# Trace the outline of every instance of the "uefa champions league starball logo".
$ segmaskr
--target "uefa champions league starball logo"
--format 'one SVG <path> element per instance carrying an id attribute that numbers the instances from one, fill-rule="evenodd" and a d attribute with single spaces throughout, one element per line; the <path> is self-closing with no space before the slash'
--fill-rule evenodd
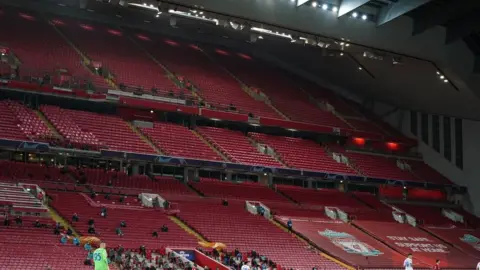
<path id="1" fill-rule="evenodd" d="M 329 239 L 334 244 L 348 253 L 361 255 L 366 256 L 378 256 L 384 254 L 367 244 L 360 241 L 353 236 L 347 233 L 333 231 L 332 230 L 327 229 L 323 231 L 318 231 L 319 234 Z"/>

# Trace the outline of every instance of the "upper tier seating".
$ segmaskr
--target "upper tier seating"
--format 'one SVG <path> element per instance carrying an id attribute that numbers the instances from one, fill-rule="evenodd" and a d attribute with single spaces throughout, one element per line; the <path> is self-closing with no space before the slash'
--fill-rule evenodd
<path id="1" fill-rule="evenodd" d="M 52 269 L 58 270 L 63 269 L 71 269 L 86 270 L 92 268 L 83 264 L 87 254 L 83 248 L 74 246 L 70 244 L 60 245 L 60 237 L 53 234 L 51 228 L 34 228 L 33 223 L 38 219 L 41 224 L 53 225 L 54 223 L 51 219 L 47 218 L 29 217 L 22 217 L 23 223 L 21 227 L 15 224 L 14 217 L 10 217 L 12 225 L 7 228 L 3 226 L 3 217 L 2 220 L 2 228 L 0 231 L 0 269 L 12 270 L 17 269 L 39 270 Z"/>
<path id="2" fill-rule="evenodd" d="M 266 144 L 274 149 L 281 158 L 288 166 L 293 168 L 336 173 L 355 175 L 356 173 L 353 169 L 342 163 L 338 163 L 331 157 L 328 154 L 320 145 L 312 141 L 299 138 L 283 137 L 257 133 L 249 133 L 249 135 L 257 141 Z"/>
<path id="3" fill-rule="evenodd" d="M 252 88 L 258 89 L 268 96 L 273 105 L 292 120 L 296 121 L 343 128 L 350 128 L 347 124 L 331 113 L 321 109 L 309 101 L 308 96 L 291 80 L 281 71 L 259 60 L 250 60 L 234 55 L 226 55 L 215 53 L 211 53 L 221 63 L 243 82 Z"/>
<path id="4" fill-rule="evenodd" d="M 447 178 L 426 164 L 422 161 L 408 160 L 409 161 L 404 161 L 409 164 L 413 173 L 422 179 L 427 182 L 431 182 L 441 184 L 452 184 L 452 182 Z"/>
<path id="5" fill-rule="evenodd" d="M 51 130 L 46 125 L 32 110 L 21 104 L 15 101 L 5 100 L 0 101 L 0 138 L 23 140 L 46 141 L 54 136 Z"/>
<path id="6" fill-rule="evenodd" d="M 26 75 L 43 76 L 45 71 L 51 74 L 59 70 L 64 70 L 67 74 L 75 76 L 83 81 L 87 79 L 93 81 L 96 86 L 105 87 L 107 85 L 101 77 L 94 75 L 82 66 L 80 56 L 54 29 L 50 24 L 42 19 L 42 15 L 5 8 L 0 16 L 0 22 L 4 25 L 15 25 L 15 27 L 3 27 L 0 30 L 0 42 L 11 49 L 14 54 L 21 60 L 21 65 L 19 70 L 21 76 Z"/>
<path id="7" fill-rule="evenodd" d="M 353 196 L 360 200 L 360 201 L 374 209 L 388 211 L 392 211 L 392 209 L 383 203 L 374 195 L 370 193 L 364 192 L 352 192 Z"/>
<path id="8" fill-rule="evenodd" d="M 275 192 L 263 184 L 247 182 L 243 183 L 239 183 L 216 181 L 203 179 L 199 182 L 191 182 L 191 185 L 205 195 L 210 197 L 214 197 L 230 199 L 253 200 L 258 200 L 265 204 L 267 200 L 268 201 L 281 201 L 288 202 L 286 198 Z"/>
<path id="9" fill-rule="evenodd" d="M 422 181 L 416 177 L 409 172 L 401 170 L 396 163 L 396 159 L 390 159 L 386 157 L 382 156 L 373 155 L 356 153 L 352 152 L 347 152 L 342 153 L 361 170 L 363 174 L 369 177 L 376 178 L 382 178 L 398 180 Z"/>
<path id="10" fill-rule="evenodd" d="M 210 60 L 198 47 L 168 40 L 162 40 L 150 41 L 143 39 L 138 40 L 148 51 L 171 71 L 176 73 L 179 76 L 183 76 L 194 84 L 199 90 L 200 96 L 204 98 L 206 102 L 217 107 L 228 108 L 230 104 L 235 106 L 236 110 L 246 114 L 251 113 L 257 116 L 276 118 L 281 118 L 274 110 L 269 107 L 262 101 L 256 101 L 240 88 L 240 84 L 229 74 L 221 67 Z"/>
<path id="11" fill-rule="evenodd" d="M 385 132 L 378 126 L 374 123 L 365 119 L 348 119 L 347 121 L 357 130 L 368 132 L 371 132 L 381 134 L 385 134 Z"/>
<path id="12" fill-rule="evenodd" d="M 354 227 L 341 221 L 318 219 L 298 219 L 292 218 L 293 230 L 308 238 L 320 247 L 336 257 L 353 265 L 361 267 L 360 269 L 375 268 L 390 268 L 397 267 L 403 263 L 404 256 L 396 252 L 380 242 L 370 237 Z M 281 217 L 279 221 L 286 224 L 288 217 Z M 426 265 L 420 264 L 416 264 L 417 267 Z"/>
<path id="13" fill-rule="evenodd" d="M 234 131 L 220 128 L 208 127 L 198 127 L 197 130 L 200 134 L 206 138 L 208 142 L 212 144 L 233 162 L 261 166 L 284 167 L 272 157 L 261 153 L 249 142 L 248 138 L 238 131 Z"/>
<path id="14" fill-rule="evenodd" d="M 120 118 L 115 116 L 106 115 L 89 112 L 64 109 L 54 106 L 42 105 L 41 110 L 61 134 L 75 146 L 82 148 L 87 145 L 95 149 L 102 148 L 106 148 L 112 150 L 145 153 L 156 153 L 155 150 L 144 141 L 129 127 L 127 123 Z"/>
<path id="15" fill-rule="evenodd" d="M 394 222 L 357 221 L 354 222 L 356 224 L 372 235 L 377 237 L 403 254 L 414 253 L 415 266 L 424 263 L 430 265 L 434 265 L 436 259 L 440 259 L 442 268 L 447 269 L 471 269 L 471 265 L 477 265 L 476 259 L 465 254 L 456 248 L 452 247 L 424 231 L 407 224 L 402 224 Z"/>
<path id="16" fill-rule="evenodd" d="M 100 62 L 102 66 L 115 76 L 115 82 L 118 84 L 122 83 L 127 86 L 142 87 L 144 92 L 151 93 L 152 86 L 163 91 L 179 91 L 176 87 L 166 76 L 165 71 L 137 46 L 123 32 L 105 25 L 97 24 L 86 21 L 78 21 L 67 19 L 61 19 L 66 22 L 60 28 L 75 45 L 93 61 Z"/>
<path id="17" fill-rule="evenodd" d="M 153 128 L 140 128 L 143 133 L 160 149 L 167 154 L 171 156 L 209 160 L 214 160 L 219 161 L 223 160 L 222 158 L 189 129 L 180 125 L 165 123 L 155 122 Z"/>
<path id="18" fill-rule="evenodd" d="M 54 166 L 47 166 L 43 164 L 31 163 L 16 162 L 12 161 L 6 161 L 2 160 L 0 163 L 0 179 L 5 180 L 11 180 L 19 182 L 32 183 L 35 181 L 46 181 L 69 182 L 73 182 L 73 179 L 67 175 L 62 173 L 60 169 Z"/>
<path id="19" fill-rule="evenodd" d="M 199 199 L 199 200 L 187 202 L 179 202 L 180 213 L 176 214 L 189 225 L 204 236 L 210 241 L 225 243 L 229 249 L 237 248 L 243 253 L 253 250 L 267 257 L 284 268 L 291 268 L 304 270 L 311 269 L 316 266 L 320 269 L 345 269 L 308 249 L 305 244 L 282 230 L 263 217 L 258 215 L 253 215 L 245 210 L 245 203 L 233 201 L 227 206 L 222 206 L 220 199 Z"/>
<path id="20" fill-rule="evenodd" d="M 107 209 L 107 218 L 100 217 L 101 208 L 92 207 L 82 195 L 77 193 L 53 192 L 47 193 L 53 198 L 52 205 L 65 219 L 70 220 L 73 214 L 77 213 L 80 218 L 80 222 L 74 222 L 73 225 L 76 231 L 84 235 L 88 235 L 88 219 L 94 218 L 96 232 L 100 234 L 101 239 L 113 247 L 120 244 L 125 248 L 133 248 L 138 249 L 140 245 L 144 245 L 150 249 L 158 249 L 164 247 L 197 247 L 196 239 L 174 223 L 160 210 L 146 209 L 142 210 L 138 210 L 111 208 Z M 121 221 L 125 221 L 127 226 L 121 229 L 125 236 L 121 237 L 116 235 L 116 229 L 119 225 Z M 169 232 L 161 232 L 160 227 L 165 224 L 169 228 Z M 158 239 L 151 236 L 153 231 L 157 231 L 159 235 Z"/>

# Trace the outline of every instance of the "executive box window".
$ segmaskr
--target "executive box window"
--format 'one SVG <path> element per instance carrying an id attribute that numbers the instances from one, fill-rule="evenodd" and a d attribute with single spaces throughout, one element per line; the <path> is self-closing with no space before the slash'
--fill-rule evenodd
<path id="1" fill-rule="evenodd" d="M 429 144 L 429 127 L 428 114 L 422 113 L 421 116 L 421 139 L 427 144 Z"/>
<path id="2" fill-rule="evenodd" d="M 417 136 L 418 134 L 418 115 L 416 111 L 410 111 L 410 130 L 413 135 Z"/>
<path id="3" fill-rule="evenodd" d="M 437 115 L 432 115 L 432 147 L 433 147 L 435 151 L 440 152 L 440 123 L 439 116 Z"/>
<path id="4" fill-rule="evenodd" d="M 454 129 L 455 135 L 455 163 L 458 168 L 463 169 L 463 123 L 462 119 L 455 119 L 455 131 Z"/>
<path id="5" fill-rule="evenodd" d="M 444 140 L 443 145 L 444 143 L 444 156 L 447 160 L 452 161 L 451 146 L 451 139 L 452 141 L 451 134 L 451 122 L 450 117 L 444 117 L 443 130 Z"/>

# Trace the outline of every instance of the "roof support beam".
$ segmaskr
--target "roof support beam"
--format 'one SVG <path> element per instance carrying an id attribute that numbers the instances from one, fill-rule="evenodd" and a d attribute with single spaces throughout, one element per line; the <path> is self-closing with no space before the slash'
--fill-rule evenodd
<path id="1" fill-rule="evenodd" d="M 446 44 L 448 44 L 463 38 L 474 32 L 480 31 L 480 11 L 475 10 L 470 12 L 467 16 L 460 20 L 451 23 L 447 25 L 446 40 Z"/>
<path id="2" fill-rule="evenodd" d="M 438 25 L 445 25 L 448 21 L 458 17 L 466 13 L 474 8 L 473 2 L 465 1 L 467 2 L 459 1 L 445 5 L 430 5 L 428 11 L 415 13 L 413 17 L 414 19 L 413 31 L 412 35 L 417 35 L 422 33 L 429 29 Z"/>
<path id="3" fill-rule="evenodd" d="M 433 0 L 401 0 L 395 3 L 384 7 L 380 10 L 377 21 L 377 26 L 380 26 L 405 14 L 408 12 L 413 10 Z"/>
<path id="4" fill-rule="evenodd" d="M 371 0 L 341 0 L 341 1 L 338 12 L 338 17 L 344 16 L 346 14 L 365 4 L 369 2 Z"/>
<path id="5" fill-rule="evenodd" d="M 302 5 L 309 1 L 310 0 L 297 0 L 297 7 L 301 6 Z"/>

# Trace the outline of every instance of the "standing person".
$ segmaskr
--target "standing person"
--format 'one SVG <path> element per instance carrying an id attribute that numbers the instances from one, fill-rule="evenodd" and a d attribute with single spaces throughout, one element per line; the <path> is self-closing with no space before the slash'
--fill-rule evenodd
<path id="1" fill-rule="evenodd" d="M 294 232 L 293 231 L 293 224 L 290 218 L 287 222 L 287 226 L 290 233 Z"/>
<path id="2" fill-rule="evenodd" d="M 407 258 L 404 260 L 403 267 L 405 267 L 405 270 L 413 270 L 413 262 L 412 257 L 413 257 L 411 253 L 409 254 L 408 254 Z"/>
<path id="3" fill-rule="evenodd" d="M 94 263 L 95 267 L 94 269 L 97 270 L 109 270 L 107 255 L 107 251 L 105 250 L 106 244 L 102 242 L 100 245 L 100 248 L 98 248 L 94 251 L 93 256 Z"/>
<path id="4" fill-rule="evenodd" d="M 248 262 L 246 262 L 242 265 L 241 270 L 250 270 L 250 267 Z"/>
<path id="5" fill-rule="evenodd" d="M 436 263 L 433 268 L 433 270 L 440 270 L 440 260 L 438 259 L 437 258 Z"/>

